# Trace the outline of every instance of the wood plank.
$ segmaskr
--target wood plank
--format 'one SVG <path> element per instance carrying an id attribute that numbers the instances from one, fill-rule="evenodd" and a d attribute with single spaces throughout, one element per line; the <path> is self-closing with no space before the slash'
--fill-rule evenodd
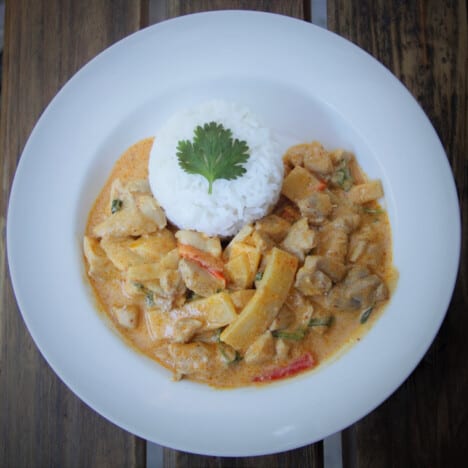
<path id="1" fill-rule="evenodd" d="M 290 16 L 303 19 L 310 20 L 310 14 L 309 1 L 297 0 L 286 1 L 282 0 L 251 0 L 249 1 L 237 0 L 150 0 L 150 4 L 155 5 L 150 10 L 150 19 L 151 23 L 187 14 L 215 10 L 242 9 L 271 12 Z"/>
<path id="2" fill-rule="evenodd" d="M 346 432 L 343 442 L 346 467 L 449 467 L 466 466 L 468 455 L 468 374 L 465 369 L 468 356 L 465 332 L 468 328 L 467 235 L 468 206 L 467 149 L 467 6 L 464 0 L 435 0 L 402 2 L 398 0 L 328 0 L 328 27 L 364 48 L 396 74 L 417 99 L 429 117 L 440 137 L 452 167 L 457 184 L 463 222 L 463 245 L 461 265 L 456 289 L 445 321 L 434 343 L 416 370 L 397 392 L 376 410 Z"/>
<path id="3" fill-rule="evenodd" d="M 115 41 L 139 29 L 147 20 L 147 4 L 138 0 L 105 0 L 98 2 L 91 0 L 15 0 L 6 3 L 6 18 L 2 92 L 2 109 L 0 125 L 1 161 L 0 225 L 0 352 L 0 467 L 31 467 L 35 466 L 64 467 L 139 467 L 145 464 L 145 443 L 106 421 L 75 397 L 54 374 L 39 353 L 26 329 L 18 311 L 8 276 L 5 253 L 5 216 L 12 179 L 22 149 L 35 122 L 50 100 L 73 73 L 99 52 Z"/>
<path id="4" fill-rule="evenodd" d="M 305 467 L 318 468 L 323 466 L 323 451 L 322 442 L 309 446 L 275 455 L 256 457 L 234 458 L 201 456 L 164 448 L 163 458 L 165 468 L 183 468 L 187 467 L 208 468 L 214 467 L 221 468 L 272 468 Z M 288 2 L 281 0 L 254 0 L 247 2 L 239 0 L 193 0 L 189 1 L 175 0 L 168 0 L 161 2 L 154 0 L 150 0 L 150 22 L 154 23 L 160 21 L 181 15 L 211 10 L 230 9 L 244 9 L 273 12 L 308 20 L 310 16 L 309 2 L 296 0 Z"/>

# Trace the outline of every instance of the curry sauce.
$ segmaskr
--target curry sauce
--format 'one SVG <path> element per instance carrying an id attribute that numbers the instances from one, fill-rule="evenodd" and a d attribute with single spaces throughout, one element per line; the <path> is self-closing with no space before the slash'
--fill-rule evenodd
<path id="1" fill-rule="evenodd" d="M 89 280 L 100 307 L 126 341 L 133 347 L 172 371 L 175 379 L 187 378 L 218 387 L 236 387 L 286 378 L 316 367 L 360 338 L 381 313 L 388 302 L 396 276 L 392 263 L 391 230 L 387 214 L 377 201 L 384 195 L 380 181 L 369 181 L 352 154 L 341 150 L 328 152 L 317 141 L 291 147 L 284 156 L 285 175 L 280 200 L 269 215 L 243 227 L 233 238 L 223 239 L 180 229 L 170 223 L 149 190 L 147 165 L 153 139 L 149 138 L 134 144 L 120 157 L 90 211 L 84 239 L 84 254 Z"/>

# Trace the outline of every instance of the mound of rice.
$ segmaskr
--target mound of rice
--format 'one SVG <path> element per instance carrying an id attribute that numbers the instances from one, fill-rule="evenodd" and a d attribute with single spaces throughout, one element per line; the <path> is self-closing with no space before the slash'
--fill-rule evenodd
<path id="1" fill-rule="evenodd" d="M 204 103 L 196 107 L 177 113 L 157 132 L 149 161 L 149 180 L 153 194 L 165 211 L 169 220 L 179 228 L 199 231 L 209 235 L 231 236 L 236 234 L 243 226 L 264 216 L 278 200 L 281 188 L 283 175 L 282 157 L 269 129 L 263 126 L 249 109 L 235 103 L 216 100 Z M 219 123 L 232 131 L 233 137 L 247 142 L 250 150 L 250 157 L 244 165 L 247 173 L 234 180 L 217 179 L 213 184 L 212 195 L 208 194 L 208 182 L 203 176 L 186 173 L 179 165 L 176 153 L 177 144 L 181 140 L 193 140 L 195 127 L 213 121 Z"/>

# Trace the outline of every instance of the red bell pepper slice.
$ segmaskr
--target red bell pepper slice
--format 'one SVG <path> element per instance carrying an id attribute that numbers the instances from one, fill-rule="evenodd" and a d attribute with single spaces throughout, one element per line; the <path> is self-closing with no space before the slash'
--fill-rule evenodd
<path id="1" fill-rule="evenodd" d="M 306 353 L 292 362 L 285 366 L 279 367 L 269 371 L 259 376 L 254 377 L 253 382 L 257 383 L 274 381 L 293 376 L 305 370 L 310 369 L 316 366 L 317 362 L 314 356 L 310 353 Z"/>

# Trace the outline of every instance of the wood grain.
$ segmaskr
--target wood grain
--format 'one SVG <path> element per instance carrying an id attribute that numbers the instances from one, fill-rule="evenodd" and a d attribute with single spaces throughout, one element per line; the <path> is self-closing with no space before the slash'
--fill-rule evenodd
<path id="1" fill-rule="evenodd" d="M 182 0 L 151 0 L 155 5 L 150 10 L 150 19 L 153 23 L 158 21 L 175 17 L 187 14 L 216 10 L 242 9 L 249 10 L 263 11 L 282 14 L 307 20 L 310 20 L 309 13 L 309 2 L 306 0 L 293 0 L 289 1 L 279 0 Z"/>
<path id="2" fill-rule="evenodd" d="M 394 395 L 379 408 L 350 429 L 344 434 L 345 467 L 450 467 L 467 466 L 468 452 L 468 375 L 466 368 L 468 353 L 466 334 L 468 328 L 467 239 L 468 202 L 467 157 L 467 43 L 467 1 L 430 0 L 410 1 L 388 0 L 328 0 L 328 27 L 354 42 L 372 54 L 400 78 L 424 109 L 439 135 L 454 173 L 460 201 L 463 227 L 461 264 L 456 288 L 444 323 L 430 350 L 412 375 Z"/>
<path id="3" fill-rule="evenodd" d="M 122 0 L 105 0 L 97 2 L 90 0 L 50 0 L 42 2 L 34 0 L 17 0 L 7 2 L 0 130 L 1 158 L 0 227 L 0 380 L 0 467 L 136 467 L 144 465 L 144 443 L 104 420 L 75 397 L 52 372 L 39 353 L 26 329 L 18 311 L 8 275 L 5 254 L 5 218 L 9 193 L 14 172 L 24 144 L 39 116 L 50 100 L 73 73 L 108 45 L 140 28 L 147 20 L 146 2 Z"/>

